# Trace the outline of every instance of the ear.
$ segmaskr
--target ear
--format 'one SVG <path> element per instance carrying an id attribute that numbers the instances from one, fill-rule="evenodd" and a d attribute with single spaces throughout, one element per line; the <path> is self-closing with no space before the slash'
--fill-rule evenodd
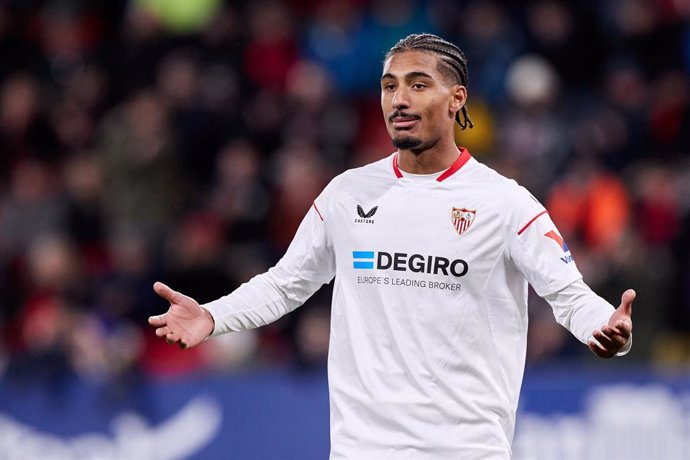
<path id="1" fill-rule="evenodd" d="M 467 98 L 467 90 L 465 86 L 459 85 L 454 85 L 451 89 L 450 93 L 451 97 L 449 103 L 449 109 L 450 115 L 454 118 L 456 113 L 465 105 Z"/>

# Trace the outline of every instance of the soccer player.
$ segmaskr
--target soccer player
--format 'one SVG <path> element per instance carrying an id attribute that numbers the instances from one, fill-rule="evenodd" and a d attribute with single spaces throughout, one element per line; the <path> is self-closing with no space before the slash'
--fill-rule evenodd
<path id="1" fill-rule="evenodd" d="M 331 459 L 509 459 L 525 359 L 527 327 L 527 283 L 551 304 L 556 319 L 597 355 L 606 358 L 626 353 L 631 345 L 633 289 L 625 292 L 617 309 L 595 294 L 583 281 L 567 246 L 544 208 L 525 189 L 475 160 L 466 149 L 454 143 L 454 122 L 464 128 L 472 126 L 465 105 L 467 97 L 467 63 L 460 48 L 434 35 L 409 35 L 394 46 L 386 55 L 381 82 L 381 103 L 386 126 L 397 151 L 381 160 L 340 174 L 316 198 L 282 260 L 226 296 L 204 305 L 157 282 L 154 291 L 171 303 L 167 313 L 149 318 L 159 337 L 186 348 L 196 345 L 210 336 L 267 325 L 296 308 L 335 276 L 328 369 L 331 413 Z"/>

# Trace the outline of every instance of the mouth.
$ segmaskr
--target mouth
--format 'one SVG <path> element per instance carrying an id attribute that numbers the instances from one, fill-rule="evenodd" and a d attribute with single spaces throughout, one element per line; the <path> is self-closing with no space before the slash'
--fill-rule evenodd
<path id="1" fill-rule="evenodd" d="M 397 130 L 408 130 L 415 126 L 420 120 L 420 117 L 416 115 L 402 114 L 394 114 L 388 118 L 391 123 L 393 128 Z"/>

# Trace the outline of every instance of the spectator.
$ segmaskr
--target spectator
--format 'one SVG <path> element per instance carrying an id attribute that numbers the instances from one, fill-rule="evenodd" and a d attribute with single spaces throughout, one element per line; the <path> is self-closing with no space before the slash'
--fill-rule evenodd
<path id="1" fill-rule="evenodd" d="M 154 348 L 140 328 L 156 304 L 150 292 L 150 281 L 163 273 L 211 298 L 275 264 L 301 217 L 325 182 L 343 168 L 368 162 L 393 151 L 379 113 L 379 76 L 382 51 L 407 32 L 437 32 L 458 42 L 469 56 L 471 98 L 468 106 L 476 128 L 457 137 L 481 159 L 525 184 L 547 203 L 588 282 L 606 295 L 630 284 L 638 288 L 635 359 L 689 361 L 690 347 L 684 346 L 690 323 L 690 170 L 689 9 L 681 2 L 618 1 L 598 2 L 539 1 L 524 8 L 503 2 L 312 0 L 236 2 L 61 2 L 6 2 L 0 5 L 0 260 L 0 371 L 5 352 L 8 371 L 45 368 L 44 378 L 76 374 L 92 380 L 120 376 L 139 368 L 155 373 L 183 373 L 202 368 L 232 370 L 252 363 L 265 366 L 290 363 L 318 369 L 328 331 L 328 289 L 295 316 L 267 331 L 218 342 L 196 355 Z M 530 337 L 530 360 L 577 359 L 579 354 L 535 301 L 530 308 L 537 334 Z M 663 336 L 675 354 L 666 356 L 653 346 L 652 336 Z M 164 367 L 152 368 L 153 356 L 163 356 Z"/>

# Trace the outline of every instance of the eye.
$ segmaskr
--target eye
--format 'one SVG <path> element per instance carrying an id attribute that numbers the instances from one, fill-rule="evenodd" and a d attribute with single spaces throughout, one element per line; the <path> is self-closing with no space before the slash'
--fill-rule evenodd
<path id="1" fill-rule="evenodd" d="M 427 87 L 428 86 L 423 83 L 419 82 L 412 84 L 412 88 L 416 90 L 421 90 Z"/>
<path id="2" fill-rule="evenodd" d="M 387 91 L 391 91 L 395 90 L 395 84 L 391 83 L 387 83 L 383 85 L 383 89 Z"/>

